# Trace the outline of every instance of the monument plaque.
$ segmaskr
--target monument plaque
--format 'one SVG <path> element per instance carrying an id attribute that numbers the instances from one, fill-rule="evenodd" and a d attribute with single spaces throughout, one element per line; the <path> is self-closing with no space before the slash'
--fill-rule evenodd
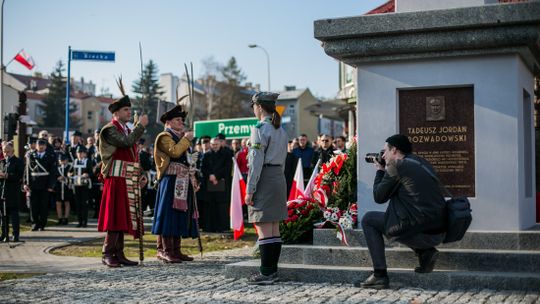
<path id="1" fill-rule="evenodd" d="M 437 171 L 442 182 L 453 195 L 475 197 L 475 169 L 474 146 L 474 96 L 473 87 L 457 87 L 455 88 L 407 90 L 399 90 L 399 127 L 400 133 L 407 135 L 413 144 L 414 153 L 428 160 Z"/>

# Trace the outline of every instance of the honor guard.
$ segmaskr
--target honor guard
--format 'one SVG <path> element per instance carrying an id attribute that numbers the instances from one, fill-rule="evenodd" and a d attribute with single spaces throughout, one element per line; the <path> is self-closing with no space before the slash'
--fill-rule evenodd
<path id="1" fill-rule="evenodd" d="M 7 142 L 2 145 L 4 158 L 0 163 L 0 187 L 1 199 L 0 212 L 2 215 L 2 233 L 0 237 L 0 241 L 9 241 L 9 221 L 11 220 L 13 231 L 13 241 L 18 243 L 19 239 L 20 224 L 19 219 L 19 205 L 21 194 L 21 190 L 24 167 L 23 161 L 14 155 L 14 148 L 12 142 Z"/>
<path id="2" fill-rule="evenodd" d="M 259 119 L 259 123 L 252 130 L 248 160 L 249 168 L 245 201 L 248 206 L 249 221 L 256 226 L 259 237 L 258 243 L 261 256 L 260 273 L 250 278 L 248 284 L 264 285 L 271 284 L 277 280 L 277 267 L 280 255 L 282 242 L 279 231 L 279 223 L 288 217 L 286 204 L 287 200 L 286 185 L 284 170 L 287 151 L 288 138 L 286 132 L 281 126 L 281 118 L 276 109 L 276 100 L 279 94 L 267 92 L 259 92 L 252 97 L 252 106 L 255 116 Z"/>
<path id="3" fill-rule="evenodd" d="M 56 161 L 54 154 L 46 153 L 47 143 L 44 139 L 39 139 L 37 142 L 37 149 L 29 155 L 29 158 L 27 163 L 28 183 L 26 186 L 30 193 L 30 200 L 33 223 L 32 231 L 38 230 L 43 231 L 47 222 L 49 198 L 55 186 L 57 174 Z"/>
<path id="4" fill-rule="evenodd" d="M 142 221 L 137 212 L 140 205 L 139 176 L 139 164 L 137 158 L 137 150 L 136 143 L 143 133 L 148 122 L 148 116 L 142 115 L 139 120 L 134 120 L 134 127 L 131 131 L 126 124 L 131 121 L 131 102 L 125 92 L 120 78 L 119 86 L 123 96 L 108 106 L 113 117 L 112 121 L 101 129 L 99 137 L 99 150 L 102 160 L 101 173 L 104 183 L 98 222 L 98 231 L 107 233 L 103 246 L 102 263 L 110 267 L 131 266 L 137 265 L 139 263 L 126 259 L 124 252 L 124 233 L 129 233 L 135 237 L 142 237 Z"/>
<path id="5" fill-rule="evenodd" d="M 81 143 L 81 139 L 82 133 L 78 131 L 74 131 L 71 137 L 71 140 L 70 144 L 66 146 L 66 153 L 68 154 L 70 162 L 74 162 L 77 158 L 76 152 L 78 147 L 83 146 Z"/>
<path id="6" fill-rule="evenodd" d="M 72 184 L 70 176 L 70 172 L 72 172 L 72 164 L 68 162 L 68 155 L 63 153 L 59 155 L 60 157 L 60 161 L 57 167 L 58 169 L 58 175 L 55 187 L 56 199 L 56 208 L 58 219 L 58 225 L 67 225 L 69 217 L 71 207 L 70 202 L 73 198 L 73 191 Z"/>
<path id="7" fill-rule="evenodd" d="M 72 166 L 71 177 L 73 181 L 74 195 L 75 195 L 74 199 L 77 203 L 78 223 L 77 227 L 87 227 L 88 211 L 90 203 L 92 183 L 91 181 L 93 174 L 93 166 L 91 161 L 87 157 L 87 148 L 81 145 L 78 146 L 76 151 L 77 157 Z"/>

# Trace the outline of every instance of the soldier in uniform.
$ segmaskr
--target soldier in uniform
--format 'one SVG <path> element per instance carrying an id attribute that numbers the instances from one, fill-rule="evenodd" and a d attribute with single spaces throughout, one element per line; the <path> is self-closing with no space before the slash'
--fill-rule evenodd
<path id="1" fill-rule="evenodd" d="M 24 166 L 23 161 L 18 158 L 14 155 L 14 148 L 12 142 L 4 142 L 2 145 L 3 154 L 4 158 L 1 162 L 3 168 L 0 172 L 1 200 L 0 212 L 2 216 L 2 233 L 0 237 L 0 241 L 9 241 L 9 218 L 11 220 L 13 231 L 13 242 L 19 242 L 19 230 L 20 226 L 19 215 L 19 206 Z"/>
<path id="2" fill-rule="evenodd" d="M 120 78 L 119 86 L 123 96 L 109 105 L 108 109 L 113 115 L 113 120 L 102 128 L 99 137 L 99 150 L 102 160 L 101 173 L 104 180 L 103 191 L 98 222 L 98 231 L 107 233 L 103 246 L 102 263 L 110 267 L 133 266 L 139 263 L 127 259 L 124 254 L 124 233 L 126 232 L 136 237 L 138 235 L 131 217 L 137 224 L 136 214 L 130 214 L 130 201 L 128 197 L 128 185 L 133 188 L 137 186 L 132 184 L 132 176 L 127 176 L 128 169 L 136 175 L 138 168 L 136 142 L 142 135 L 148 122 L 148 117 L 144 114 L 138 120 L 134 118 L 134 129 L 130 130 L 126 125 L 131 119 L 131 103 L 129 97 L 126 95 Z M 137 203 L 131 200 L 131 204 Z"/>
<path id="3" fill-rule="evenodd" d="M 252 97 L 252 106 L 255 115 L 260 121 L 252 131 L 250 142 L 250 148 L 248 160 L 249 168 L 245 201 L 248 206 L 249 221 L 255 225 L 259 236 L 258 243 L 261 256 L 260 273 L 250 277 L 247 284 L 260 285 L 273 284 L 277 279 L 277 269 L 282 243 L 279 230 L 279 223 L 287 218 L 287 203 L 286 182 L 284 172 L 288 140 L 286 132 L 281 126 L 281 118 L 276 109 L 275 103 L 279 94 L 268 92 L 259 92 Z"/>
<path id="4" fill-rule="evenodd" d="M 80 131 L 76 130 L 77 131 L 74 131 L 71 137 L 71 142 L 70 144 L 66 146 L 66 152 L 70 158 L 70 162 L 74 162 L 77 158 L 76 152 L 78 147 L 83 146 L 81 143 L 81 138 L 82 134 Z"/>
<path id="5" fill-rule="evenodd" d="M 67 225 L 69 217 L 70 209 L 70 201 L 73 197 L 73 193 L 71 185 L 71 181 L 69 177 L 69 172 L 71 172 L 72 164 L 68 163 L 68 155 L 61 153 L 60 156 L 60 162 L 58 166 L 58 174 L 57 181 L 55 186 L 56 202 L 56 207 L 58 219 L 58 225 Z"/>
<path id="6" fill-rule="evenodd" d="M 88 215 L 88 211 L 91 199 L 91 191 L 92 185 L 91 180 L 93 176 L 93 168 L 92 161 L 87 158 L 87 148 L 81 145 L 77 149 L 77 159 L 73 164 L 71 172 L 70 172 L 73 179 L 74 197 L 78 205 L 78 223 L 77 227 L 87 227 Z"/>
<path id="7" fill-rule="evenodd" d="M 197 215 L 194 210 L 196 181 L 195 172 L 190 171 L 190 166 L 187 153 L 190 147 L 194 132 L 185 131 L 183 122 L 187 114 L 180 105 L 178 105 L 162 115 L 160 119 L 165 125 L 165 131 L 158 134 L 154 147 L 154 154 L 159 184 L 157 195 L 152 233 L 158 236 L 157 240 L 158 258 L 168 263 L 180 263 L 184 261 L 193 261 L 192 257 L 182 254 L 181 249 L 181 237 L 197 238 L 199 232 L 196 225 Z"/>
<path id="8" fill-rule="evenodd" d="M 51 193 L 54 192 L 54 187 L 56 182 L 57 174 L 56 162 L 55 155 L 46 152 L 47 145 L 47 141 L 40 139 L 37 142 L 37 150 L 30 154 L 29 159 L 27 164 L 29 175 L 28 185 L 25 185 L 25 190 L 30 192 L 32 218 L 33 222 L 32 231 L 43 231 L 47 223 L 48 210 L 48 206 Z"/>

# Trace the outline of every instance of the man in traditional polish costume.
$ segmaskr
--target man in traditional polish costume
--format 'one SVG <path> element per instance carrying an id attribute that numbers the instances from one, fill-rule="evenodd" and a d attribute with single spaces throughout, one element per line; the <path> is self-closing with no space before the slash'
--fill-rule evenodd
<path id="1" fill-rule="evenodd" d="M 184 127 L 184 120 L 187 113 L 178 105 L 162 115 L 160 119 L 165 125 L 165 131 L 160 133 L 156 138 L 154 148 L 154 155 L 159 186 L 157 192 L 152 233 L 158 236 L 157 241 L 157 258 L 167 263 L 180 263 L 184 261 L 192 261 L 193 258 L 181 253 L 181 238 L 196 238 L 199 233 L 197 223 L 198 215 L 195 208 L 195 189 L 197 185 L 193 169 L 188 162 L 188 153 L 193 137 L 193 132 L 186 131 Z"/>
<path id="2" fill-rule="evenodd" d="M 139 188 L 138 179 L 139 167 L 136 143 L 142 135 L 148 122 L 148 115 L 142 115 L 139 120 L 135 117 L 133 130 L 129 129 L 126 124 L 131 120 L 131 103 L 129 98 L 125 93 L 120 79 L 119 86 L 123 96 L 107 107 L 113 115 L 112 121 L 103 127 L 99 135 L 99 151 L 102 158 L 101 172 L 104 182 L 98 225 L 98 231 L 107 233 L 103 246 L 102 263 L 110 267 L 133 266 L 139 263 L 127 259 L 124 254 L 124 233 L 128 233 L 136 237 L 140 237 L 136 227 L 141 222 L 138 218 L 135 205 L 138 199 Z"/>

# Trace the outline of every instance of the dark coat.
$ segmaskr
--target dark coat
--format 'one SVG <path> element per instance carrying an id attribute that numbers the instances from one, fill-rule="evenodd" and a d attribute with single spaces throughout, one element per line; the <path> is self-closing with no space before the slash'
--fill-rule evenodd
<path id="1" fill-rule="evenodd" d="M 405 160 L 390 161 L 387 165 L 386 171 L 379 170 L 376 174 L 373 189 L 374 198 L 375 202 L 381 204 L 390 200 L 389 207 L 387 210 L 396 209 L 401 213 L 399 216 L 407 219 L 415 226 L 422 225 L 426 229 L 417 229 L 422 231 L 439 228 L 444 225 L 446 215 L 445 208 L 445 200 L 438 183 L 429 173 L 416 163 Z M 406 157 L 420 162 L 432 172 L 435 172 L 431 165 L 424 159 L 413 154 L 406 155 Z"/>
<path id="2" fill-rule="evenodd" d="M 30 177 L 29 186 L 31 190 L 42 190 L 53 189 L 55 185 L 58 175 L 56 166 L 57 162 L 55 154 L 45 153 L 42 159 L 38 158 L 38 153 L 34 151 L 29 155 L 30 166 L 35 167 L 38 163 L 50 174 L 45 176 L 33 176 L 29 173 Z M 41 171 L 41 168 L 39 167 L 38 171 Z"/>
<path id="3" fill-rule="evenodd" d="M 284 171 L 287 185 L 287 194 L 289 194 L 296 169 L 299 158 L 291 152 L 290 151 L 287 155 L 285 163 L 285 167 Z"/>
<path id="4" fill-rule="evenodd" d="M 0 180 L 0 191 L 3 191 L 4 197 L 6 201 L 6 207 L 11 208 L 18 208 L 20 202 L 21 194 L 22 181 L 24 170 L 24 165 L 23 161 L 15 156 L 12 156 L 7 163 L 7 169 L 6 171 L 8 175 L 4 185 L 4 180 Z M 6 167 L 6 160 L 2 160 L 2 161 Z M 1 188 L 3 185 L 3 189 Z"/>

